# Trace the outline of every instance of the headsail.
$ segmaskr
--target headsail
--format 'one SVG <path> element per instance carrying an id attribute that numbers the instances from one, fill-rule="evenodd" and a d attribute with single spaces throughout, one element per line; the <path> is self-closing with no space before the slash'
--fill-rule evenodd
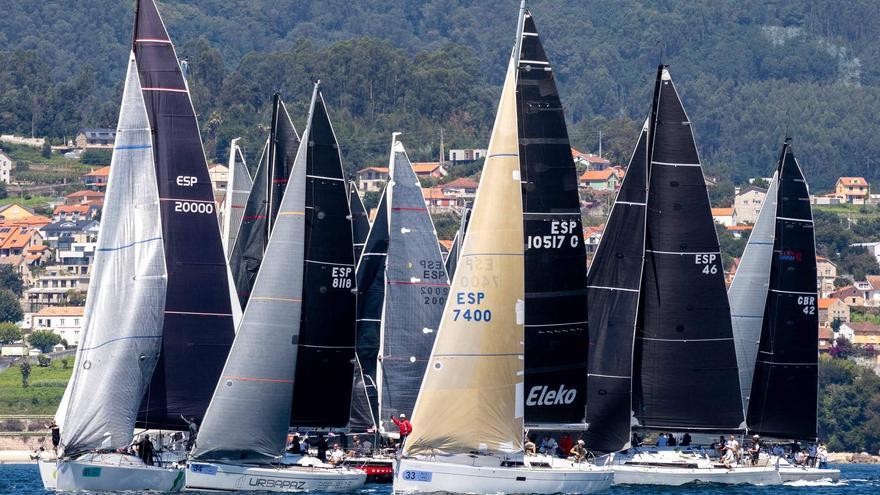
<path id="1" fill-rule="evenodd" d="M 294 390 L 291 425 L 303 428 L 344 428 L 349 424 L 350 401 L 354 368 L 356 327 L 356 290 L 352 224 L 345 179 L 338 144 L 317 83 L 309 123 L 309 136 L 306 152 L 306 215 L 303 301 L 296 375 L 299 379 Z M 332 401 L 320 400 L 326 397 L 334 397 Z"/>
<path id="2" fill-rule="evenodd" d="M 246 204 L 238 234 L 229 262 L 242 309 L 246 306 L 254 281 L 259 270 L 268 241 L 291 170 L 300 141 L 283 101 L 276 92 L 273 99 L 272 123 L 264 154 L 254 178 L 253 185 Z"/>
<path id="3" fill-rule="evenodd" d="M 352 217 L 353 236 L 355 253 L 355 263 L 356 265 L 359 261 L 371 226 L 369 216 L 359 194 L 358 194 L 356 185 L 353 181 L 349 181 L 349 204 Z"/>
<path id="4" fill-rule="evenodd" d="M 510 61 L 469 228 L 463 244 L 461 261 L 450 291 L 450 301 L 446 306 L 413 415 L 413 424 L 417 425 L 405 444 L 404 455 L 485 452 L 513 453 L 522 451 L 523 299 L 524 295 L 522 198 L 516 118 L 516 56 Z"/>
<path id="5" fill-rule="evenodd" d="M 633 382 L 633 405 L 636 420 L 642 428 L 705 431 L 731 431 L 744 428 L 744 423 L 733 338 L 721 256 L 705 182 L 691 127 L 667 68 L 659 66 L 649 133 L 650 171 L 646 228 L 645 254 L 634 355 Z"/>
<path id="6" fill-rule="evenodd" d="M 818 319 L 814 228 L 807 184 L 791 148 L 791 140 L 786 139 L 779 161 L 775 229 L 770 278 L 748 412 L 748 424 L 751 431 L 770 437 L 816 440 L 817 436 L 817 365 Z"/>
<path id="7" fill-rule="evenodd" d="M 134 55 L 130 59 L 120 112 L 118 128 L 84 316 L 83 333 L 75 361 L 73 375 L 65 393 L 61 440 L 66 455 L 97 448 L 114 450 L 130 444 L 140 401 L 146 390 L 160 354 L 167 279 L 152 140 Z"/>
<path id="8" fill-rule="evenodd" d="M 253 185 L 253 180 L 250 175 L 241 149 L 238 145 L 239 138 L 231 141 L 228 169 L 228 182 L 225 201 L 225 210 L 223 218 L 223 232 L 224 248 L 228 259 L 232 255 L 247 200 Z"/>
<path id="9" fill-rule="evenodd" d="M 518 46 L 517 61 L 517 118 L 522 183 L 525 247 L 524 259 L 525 271 L 525 426 L 550 429 L 583 428 L 585 424 L 588 337 L 587 330 L 586 263 L 576 169 L 573 161 L 562 107 L 555 84 L 555 77 L 540 40 L 531 13 L 525 10 Z"/>
<path id="10" fill-rule="evenodd" d="M 592 451 L 611 452 L 628 448 L 630 437 L 633 339 L 638 310 L 639 294 L 643 263 L 648 175 L 648 136 L 649 122 L 647 119 L 641 132 L 588 274 L 589 358 L 587 420 L 593 427 L 586 432 L 586 443 Z"/>
<path id="11" fill-rule="evenodd" d="M 186 83 L 182 75 L 176 54 L 153 0 L 138 0 L 133 44 L 144 102 L 152 135 L 152 149 L 160 198 L 165 260 L 168 271 L 161 355 L 142 405 L 139 422 L 142 426 L 168 429 L 185 428 L 181 415 L 201 419 L 211 397 L 210 388 L 218 379 L 234 335 L 230 290 L 225 255 L 222 244 L 212 188 L 197 121 Z"/>
<path id="12" fill-rule="evenodd" d="M 432 220 L 427 210 L 419 180 L 402 144 L 395 136 L 390 157 L 390 180 L 386 189 L 389 238 L 388 254 L 385 258 L 385 294 L 382 314 L 378 380 L 380 394 L 379 415 L 380 425 L 386 429 L 393 427 L 387 417 L 402 414 L 411 415 L 449 292 L 449 284 Z"/>
<path id="13" fill-rule="evenodd" d="M 778 170 L 773 176 L 760 212 L 745 248 L 728 293 L 730 304 L 743 405 L 745 411 L 749 411 L 749 401 L 767 298 L 776 225 L 778 177 Z"/>

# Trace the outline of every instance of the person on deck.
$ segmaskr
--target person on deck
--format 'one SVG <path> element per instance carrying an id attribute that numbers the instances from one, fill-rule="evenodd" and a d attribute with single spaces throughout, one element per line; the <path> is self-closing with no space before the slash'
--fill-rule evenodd
<path id="1" fill-rule="evenodd" d="M 686 432 L 683 436 L 681 441 L 679 445 L 682 446 L 690 446 L 692 440 L 690 435 Z"/>
<path id="2" fill-rule="evenodd" d="M 817 459 L 817 446 L 818 445 L 814 444 L 809 447 L 808 452 L 807 464 L 811 467 L 815 467 Z"/>
<path id="3" fill-rule="evenodd" d="M 330 464 L 336 465 L 341 464 L 345 457 L 344 451 L 341 448 L 339 444 L 335 444 L 329 460 Z"/>
<path id="4" fill-rule="evenodd" d="M 60 428 L 58 424 L 54 420 L 48 425 L 51 435 L 51 439 L 53 447 L 54 452 L 57 457 L 57 449 L 60 442 Z"/>
<path id="5" fill-rule="evenodd" d="M 188 419 L 181 414 L 180 416 L 183 421 L 187 424 L 189 432 L 186 445 L 186 451 L 191 451 L 195 441 L 198 434 L 198 426 L 194 417 Z"/>
<path id="6" fill-rule="evenodd" d="M 576 462 L 583 462 L 587 455 L 587 451 L 583 440 L 578 440 L 576 445 L 572 447 L 569 451 L 570 456 L 572 456 Z"/>
<path id="7" fill-rule="evenodd" d="M 550 433 L 547 433 L 544 438 L 541 445 L 540 449 L 540 453 L 552 456 L 556 456 L 558 449 L 558 442 L 554 439 Z"/>
<path id="8" fill-rule="evenodd" d="M 752 466 L 755 466 L 758 464 L 761 448 L 759 435 L 755 434 L 752 438 L 752 442 L 750 447 L 748 451 Z"/>
<path id="9" fill-rule="evenodd" d="M 323 435 L 319 433 L 317 441 L 317 448 L 318 458 L 323 462 L 327 462 L 327 451 L 328 445 L 326 440 Z"/>
<path id="10" fill-rule="evenodd" d="M 823 469 L 828 467 L 827 463 L 828 461 L 828 453 L 827 448 L 824 444 L 820 444 L 820 445 L 817 451 L 819 464 L 819 468 Z"/>
<path id="11" fill-rule="evenodd" d="M 728 438 L 727 442 L 725 444 L 725 448 L 731 451 L 734 459 L 738 459 L 740 454 L 740 446 L 738 441 L 737 441 L 735 436 L 731 434 Z"/>
<path id="12" fill-rule="evenodd" d="M 304 454 L 302 447 L 300 439 L 298 435 L 294 434 L 291 441 L 290 445 L 286 451 L 292 454 Z"/>
<path id="13" fill-rule="evenodd" d="M 656 444 L 657 447 L 666 447 L 668 444 L 668 439 L 665 433 L 661 433 L 658 437 Z"/>
<path id="14" fill-rule="evenodd" d="M 148 434 L 146 434 L 134 445 L 138 456 L 146 465 L 150 466 L 154 465 L 153 459 L 154 447 Z"/>
<path id="15" fill-rule="evenodd" d="M 568 433 L 565 433 L 559 441 L 559 449 L 562 456 L 567 456 L 570 452 L 574 446 L 574 441 Z"/>
<path id="16" fill-rule="evenodd" d="M 398 419 L 391 415 L 391 419 L 397 427 L 398 425 L 400 438 L 399 445 L 401 449 L 404 444 L 406 437 L 412 432 L 413 428 L 411 423 L 407 419 L 405 414 L 401 413 Z"/>
<path id="17" fill-rule="evenodd" d="M 667 436 L 668 441 L 667 444 L 669 446 L 676 446 L 677 442 L 675 437 L 672 433 L 668 433 Z"/>
<path id="18" fill-rule="evenodd" d="M 537 451 L 536 443 L 535 445 L 532 437 L 526 436 L 524 447 L 524 453 L 527 455 L 536 455 Z"/>
<path id="19" fill-rule="evenodd" d="M 640 447 L 642 444 L 642 439 L 636 432 L 632 432 L 631 439 L 631 447 Z"/>

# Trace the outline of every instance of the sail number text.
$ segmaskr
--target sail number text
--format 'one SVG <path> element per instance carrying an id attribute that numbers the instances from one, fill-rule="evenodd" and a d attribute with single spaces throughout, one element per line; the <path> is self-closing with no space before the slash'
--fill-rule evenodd
<path id="1" fill-rule="evenodd" d="M 214 214 L 214 204 L 209 202 L 193 201 L 174 201 L 174 211 L 181 213 Z"/>
<path id="2" fill-rule="evenodd" d="M 531 235 L 527 236 L 527 249 L 556 249 L 568 246 L 575 248 L 579 245 L 579 236 L 576 232 L 578 223 L 574 220 L 555 220 L 550 222 L 550 235 Z"/>
<path id="3" fill-rule="evenodd" d="M 695 255 L 695 264 L 699 265 L 703 265 L 702 270 L 701 270 L 703 274 L 718 274 L 718 267 L 716 263 L 718 256 L 717 254 L 710 254 L 702 253 Z"/>
<path id="4" fill-rule="evenodd" d="M 351 276 L 352 272 L 352 267 L 342 267 L 334 266 L 332 269 L 332 288 L 352 288 L 352 280 Z"/>
<path id="5" fill-rule="evenodd" d="M 481 292 L 458 292 L 455 296 L 455 304 L 465 306 L 464 309 L 453 309 L 453 321 L 463 320 L 470 322 L 487 322 L 491 321 L 492 313 L 490 309 L 483 309 L 479 307 L 483 302 L 485 298 L 485 293 Z"/>
<path id="6" fill-rule="evenodd" d="M 798 296 L 798 305 L 802 307 L 802 312 L 807 315 L 814 315 L 816 310 L 816 297 L 812 296 Z"/>

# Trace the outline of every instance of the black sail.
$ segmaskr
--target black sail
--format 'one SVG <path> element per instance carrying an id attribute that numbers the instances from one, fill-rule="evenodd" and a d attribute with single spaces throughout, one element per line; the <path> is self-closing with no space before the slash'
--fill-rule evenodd
<path id="1" fill-rule="evenodd" d="M 592 427 L 586 432 L 586 443 L 592 451 L 611 452 L 626 448 L 630 439 L 632 350 L 642 272 L 648 177 L 648 122 L 646 121 L 634 150 L 588 275 L 588 306 L 589 324 L 587 421 Z"/>
<path id="2" fill-rule="evenodd" d="M 584 424 L 587 376 L 587 345 L 586 259 L 576 173 L 562 107 L 557 90 L 554 76 L 530 13 L 525 11 L 520 43 L 517 85 L 517 106 L 520 166 L 523 192 L 525 287 L 525 377 L 525 425 L 535 427 L 550 428 L 567 425 Z"/>
<path id="3" fill-rule="evenodd" d="M 356 351 L 359 369 L 356 368 L 351 411 L 351 430 L 364 431 L 378 425 L 378 373 L 377 369 L 381 335 L 381 321 L 385 295 L 385 263 L 389 242 L 389 232 L 386 191 L 387 186 L 380 200 L 375 218 L 367 238 L 361 258 L 357 266 L 356 275 L 358 295 L 357 302 L 357 328 Z"/>
<path id="4" fill-rule="evenodd" d="M 141 407 L 138 426 L 165 429 L 186 428 L 179 415 L 201 421 L 221 372 L 234 336 L 229 286 L 212 188 L 195 113 L 186 84 L 182 76 L 175 50 L 153 1 L 139 0 L 133 42 L 144 99 L 151 128 L 160 202 L 166 266 L 168 275 L 161 355 Z"/>
<path id="5" fill-rule="evenodd" d="M 445 265 L 448 276 L 451 282 L 459 260 L 461 250 L 461 246 L 466 233 L 471 211 L 471 207 L 466 207 L 462 215 L 459 228 L 453 240 L 452 246 L 447 254 L 445 261 Z"/>
<path id="6" fill-rule="evenodd" d="M 814 228 L 807 184 L 791 147 L 791 141 L 786 139 L 779 161 L 775 235 L 769 287 L 747 417 L 750 430 L 762 435 L 778 438 L 817 439 L 817 364 L 818 320 Z"/>
<path id="7" fill-rule="evenodd" d="M 638 425 L 644 428 L 704 431 L 729 431 L 744 428 L 744 423 L 730 313 L 719 246 L 703 174 L 690 123 L 666 67 L 659 66 L 649 133 L 650 169 L 646 223 L 645 258 L 633 361 L 633 407 Z"/>
<path id="8" fill-rule="evenodd" d="M 352 216 L 352 221 L 355 257 L 355 265 L 359 262 L 364 245 L 370 229 L 370 222 L 368 214 L 361 198 L 354 183 L 350 181 L 349 186 L 349 203 Z"/>
<path id="9" fill-rule="evenodd" d="M 338 146 L 320 90 L 318 90 L 310 123 L 307 163 L 305 252 L 302 313 L 291 420 L 291 426 L 303 428 L 342 428 L 348 426 L 350 410 L 355 351 L 356 288 L 352 225 L 348 194 Z"/>
<path id="10" fill-rule="evenodd" d="M 273 99 L 273 107 L 271 129 L 265 152 L 259 164 L 241 222 L 239 233 L 229 261 L 232 274 L 242 309 L 246 305 L 262 260 L 275 219 L 293 164 L 299 144 L 299 138 L 280 95 L 276 93 Z"/>

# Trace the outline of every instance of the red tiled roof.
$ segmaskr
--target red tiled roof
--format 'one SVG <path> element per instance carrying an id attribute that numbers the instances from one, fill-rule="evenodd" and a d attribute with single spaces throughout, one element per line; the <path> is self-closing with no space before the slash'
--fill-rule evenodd
<path id="1" fill-rule="evenodd" d="M 479 185 L 478 183 L 470 179 L 466 178 L 459 178 L 447 183 L 439 186 L 446 189 L 454 188 L 469 189 L 477 189 Z"/>
<path id="2" fill-rule="evenodd" d="M 880 276 L 874 275 L 868 275 L 867 277 L 866 275 L 866 280 L 873 290 L 880 290 Z"/>
<path id="3" fill-rule="evenodd" d="M 440 166 L 439 162 L 416 162 L 412 164 L 412 168 L 416 174 L 423 173 L 430 173 L 438 169 Z"/>
<path id="4" fill-rule="evenodd" d="M 53 212 L 54 215 L 57 215 L 65 213 L 80 213 L 87 214 L 90 209 L 90 205 L 86 204 L 80 204 L 76 205 L 61 205 L 57 206 Z"/>
<path id="5" fill-rule="evenodd" d="M 69 198 L 91 197 L 94 198 L 102 198 L 106 195 L 104 193 L 99 191 L 82 190 L 67 195 L 64 197 Z"/>
<path id="6" fill-rule="evenodd" d="M 868 185 L 867 181 L 862 177 L 839 177 L 838 182 L 839 182 L 846 186 Z"/>
<path id="7" fill-rule="evenodd" d="M 837 298 L 820 298 L 818 301 L 818 306 L 820 310 L 824 309 L 828 309 L 831 305 L 838 301 L 841 301 Z"/>
<path id="8" fill-rule="evenodd" d="M 852 329 L 854 333 L 865 334 L 880 334 L 880 325 L 868 322 L 859 322 L 857 323 L 850 322 L 844 324 Z"/>
<path id="9" fill-rule="evenodd" d="M 750 225 L 731 225 L 733 226 L 727 226 L 725 230 L 737 232 L 742 232 L 751 231 L 754 227 Z"/>
<path id="10" fill-rule="evenodd" d="M 442 245 L 447 251 L 452 249 L 453 244 L 454 240 L 439 240 L 440 245 Z"/>
<path id="11" fill-rule="evenodd" d="M 609 160 L 593 154 L 580 152 L 574 148 L 571 148 L 572 158 L 580 158 L 591 163 L 596 164 L 604 164 L 606 165 L 611 163 Z"/>
<path id="12" fill-rule="evenodd" d="M 390 173 L 388 167 L 377 167 L 371 166 L 358 170 L 358 174 L 369 171 L 373 171 L 386 174 Z"/>
<path id="13" fill-rule="evenodd" d="M 611 168 L 595 171 L 587 171 L 582 174 L 579 181 L 590 182 L 607 181 L 614 173 L 615 175 L 615 170 Z"/>
<path id="14" fill-rule="evenodd" d="M 108 177 L 110 172 L 110 166 L 105 166 L 92 171 L 84 175 L 90 177 Z"/>
<path id="15" fill-rule="evenodd" d="M 819 327 L 818 338 L 820 340 L 832 340 L 833 338 L 833 332 L 831 328 L 827 327 Z"/>
<path id="16" fill-rule="evenodd" d="M 85 307 L 76 306 L 57 306 L 51 307 L 44 308 L 37 312 L 34 316 L 83 316 Z"/>
<path id="17" fill-rule="evenodd" d="M 732 216 L 734 211 L 734 208 L 711 208 L 711 214 L 714 216 Z"/>

